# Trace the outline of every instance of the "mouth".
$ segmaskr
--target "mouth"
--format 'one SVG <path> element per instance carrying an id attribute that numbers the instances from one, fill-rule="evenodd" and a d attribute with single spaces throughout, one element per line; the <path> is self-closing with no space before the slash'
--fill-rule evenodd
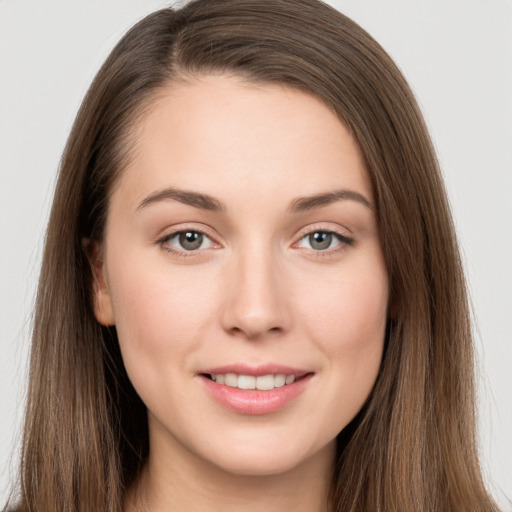
<path id="1" fill-rule="evenodd" d="M 282 366 L 268 365 L 257 367 L 250 367 L 242 365 L 229 365 L 208 370 L 198 374 L 209 396 L 220 405 L 234 412 L 247 415 L 262 415 L 276 412 L 286 407 L 297 399 L 310 386 L 315 373 Z"/>
<path id="2" fill-rule="evenodd" d="M 218 373 L 216 374 L 202 374 L 203 376 L 220 385 L 246 390 L 253 390 L 268 391 L 290 385 L 309 374 L 298 375 L 281 373 L 277 374 L 270 374 L 258 376 L 232 373 Z"/>

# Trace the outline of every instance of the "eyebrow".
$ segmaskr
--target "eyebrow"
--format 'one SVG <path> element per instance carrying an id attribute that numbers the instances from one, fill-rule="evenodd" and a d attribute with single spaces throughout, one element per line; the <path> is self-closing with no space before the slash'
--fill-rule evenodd
<path id="1" fill-rule="evenodd" d="M 340 200 L 350 200 L 358 202 L 368 208 L 373 212 L 375 212 L 375 210 L 371 203 L 366 197 L 359 193 L 351 190 L 343 189 L 332 192 L 322 193 L 310 196 L 297 198 L 291 204 L 289 208 L 289 212 L 296 213 L 322 208 Z"/>
<path id="2" fill-rule="evenodd" d="M 157 191 L 152 193 L 143 200 L 136 209 L 139 210 L 158 202 L 168 200 L 172 200 L 204 210 L 216 212 L 223 212 L 227 209 L 224 204 L 217 199 L 209 195 L 191 191 L 180 190 L 172 187 Z M 351 190 L 343 189 L 337 191 L 296 198 L 291 203 L 288 209 L 289 213 L 298 213 L 321 208 L 341 200 L 350 200 L 358 202 L 373 211 L 375 211 L 373 206 L 367 198 L 361 194 Z"/>
<path id="3" fill-rule="evenodd" d="M 141 202 L 137 208 L 137 210 L 144 208 L 154 203 L 166 200 L 172 200 L 201 209 L 216 212 L 225 211 L 224 205 L 216 199 L 208 195 L 190 191 L 186 191 L 173 188 L 166 188 L 166 189 L 154 192 L 148 196 Z"/>

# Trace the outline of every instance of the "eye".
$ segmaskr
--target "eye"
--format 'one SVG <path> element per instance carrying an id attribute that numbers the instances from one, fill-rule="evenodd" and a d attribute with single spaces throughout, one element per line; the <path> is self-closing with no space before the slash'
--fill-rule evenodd
<path id="1" fill-rule="evenodd" d="M 189 230 L 185 230 L 183 231 L 179 231 L 167 236 L 160 241 L 161 244 L 167 246 L 171 246 L 174 250 L 190 252 L 209 248 L 213 246 L 212 240 L 205 234 L 199 231 Z"/>
<path id="2" fill-rule="evenodd" d="M 316 251 L 326 251 L 334 249 L 341 245 L 345 244 L 349 245 L 353 243 L 352 239 L 338 233 L 330 231 L 322 231 L 318 230 L 310 233 L 302 237 L 297 244 L 297 247 L 309 249 Z"/>

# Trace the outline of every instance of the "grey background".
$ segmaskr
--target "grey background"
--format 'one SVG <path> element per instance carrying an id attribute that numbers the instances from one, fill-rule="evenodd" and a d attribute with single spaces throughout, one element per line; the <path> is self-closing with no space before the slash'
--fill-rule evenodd
<path id="1" fill-rule="evenodd" d="M 512 510 L 512 504 L 506 496 L 512 497 L 512 335 L 508 324 L 512 314 L 512 81 L 512 0 L 333 0 L 329 2 L 360 23 L 388 50 L 409 79 L 422 107 L 433 136 L 443 168 L 463 252 L 474 309 L 479 365 L 479 407 L 482 459 L 489 486 L 504 510 Z M 170 3 L 156 0 L 93 0 L 86 2 L 63 0 L 0 0 L 0 405 L 0 502 L 4 501 L 15 470 L 26 379 L 31 315 L 46 222 L 59 158 L 77 108 L 96 70 L 125 30 L 146 13 Z"/>

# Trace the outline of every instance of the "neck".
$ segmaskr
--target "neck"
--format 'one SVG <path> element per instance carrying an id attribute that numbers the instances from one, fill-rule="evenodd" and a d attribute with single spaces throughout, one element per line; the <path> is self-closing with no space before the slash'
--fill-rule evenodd
<path id="1" fill-rule="evenodd" d="M 325 512 L 329 511 L 328 496 L 333 470 L 335 453 L 334 442 L 290 470 L 278 474 L 266 475 L 243 475 L 231 473 L 203 460 L 192 457 L 183 457 L 175 453 L 170 457 L 150 452 L 149 460 L 140 477 L 128 494 L 125 512 L 156 512 L 174 510 L 189 512 L 200 510 L 204 512 L 281 512 L 285 510 L 294 510 L 294 512 Z"/>

